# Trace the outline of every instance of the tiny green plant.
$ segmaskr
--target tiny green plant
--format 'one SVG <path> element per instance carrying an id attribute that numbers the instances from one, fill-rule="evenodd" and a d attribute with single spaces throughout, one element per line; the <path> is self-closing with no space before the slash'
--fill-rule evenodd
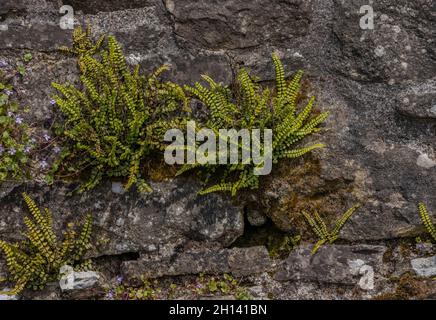
<path id="1" fill-rule="evenodd" d="M 337 221 L 333 230 L 329 231 L 326 224 L 319 214 L 315 209 L 313 217 L 305 211 L 302 212 L 305 218 L 315 234 L 318 236 L 319 240 L 314 246 L 312 250 L 312 254 L 315 254 L 321 246 L 327 242 L 331 244 L 339 238 L 339 233 L 342 228 L 347 221 L 351 216 L 360 206 L 360 204 L 356 204 L 345 212 L 339 220 Z"/>
<path id="2" fill-rule="evenodd" d="M 434 241 L 436 241 L 436 228 L 434 224 L 432 222 L 430 216 L 424 203 L 422 203 L 422 202 L 418 204 L 418 207 L 421 219 L 423 223 L 429 234 L 430 234 Z"/>
<path id="3" fill-rule="evenodd" d="M 64 146 L 61 156 L 46 179 L 52 183 L 57 172 L 61 176 L 88 176 L 87 182 L 83 183 L 79 191 L 91 190 L 105 177 L 122 180 L 126 190 L 135 184 L 141 192 L 150 192 L 151 188 L 144 178 L 144 160 L 148 159 L 164 150 L 164 134 L 168 129 L 181 127 L 187 119 L 182 115 L 189 112 L 188 101 L 181 87 L 174 83 L 160 81 L 160 75 L 169 68 L 164 65 L 148 76 L 141 75 L 139 64 L 132 68 L 128 66 L 121 48 L 113 36 L 99 38 L 95 43 L 91 38 L 91 32 L 89 28 L 85 31 L 78 27 L 73 34 L 73 47 L 61 49 L 65 52 L 77 57 L 80 71 L 81 88 L 68 84 L 52 84 L 59 94 L 52 96 L 64 117 L 64 121 L 60 123 L 56 131 Z"/>
<path id="4" fill-rule="evenodd" d="M 131 287 L 120 285 L 115 288 L 113 296 L 110 298 L 117 300 L 153 300 L 157 299 L 161 292 L 161 288 L 157 287 L 158 283 L 157 281 L 150 282 L 149 280 L 143 280 L 143 284 L 139 287 Z"/>
<path id="5" fill-rule="evenodd" d="M 229 274 L 226 273 L 217 277 L 213 276 L 208 279 L 207 280 L 204 274 L 200 274 L 198 278 L 199 286 L 196 290 L 196 294 L 203 295 L 209 294 L 214 295 L 233 295 L 236 299 L 241 300 L 251 300 L 252 298 L 245 288 L 241 288 L 239 281 Z"/>
<path id="6" fill-rule="evenodd" d="M 22 65 L 18 65 L 17 68 L 18 73 L 23 77 L 26 75 L 26 68 Z"/>
<path id="7" fill-rule="evenodd" d="M 25 123 L 20 113 L 22 111 L 17 103 L 11 99 L 13 92 L 13 87 L 4 80 L 4 75 L 0 73 L 0 183 L 7 180 L 20 180 L 25 178 L 29 161 L 29 154 L 34 145 L 29 134 L 29 128 Z"/>
<path id="8" fill-rule="evenodd" d="M 324 112 L 311 117 L 315 98 L 311 97 L 303 109 L 299 110 L 299 102 L 301 81 L 303 73 L 299 70 L 290 82 L 285 80 L 284 68 L 277 54 L 273 54 L 272 59 L 275 67 L 276 79 L 276 85 L 275 90 L 261 86 L 245 69 L 240 70 L 235 84 L 229 87 L 216 82 L 207 75 L 201 76 L 208 86 L 204 86 L 198 82 L 193 87 L 185 86 L 186 91 L 205 106 L 209 113 L 208 120 L 201 126 L 213 131 L 217 138 L 225 141 L 229 138 L 220 135 L 220 131 L 238 130 L 272 130 L 272 143 L 265 143 L 265 137 L 261 136 L 252 142 L 259 148 L 261 154 L 272 153 L 272 163 L 275 164 L 284 159 L 292 159 L 300 157 L 315 149 L 325 147 L 320 143 L 295 148 L 295 144 L 310 135 L 320 131 L 320 125 L 326 120 L 328 113 Z M 202 164 L 196 163 L 183 165 L 177 174 L 181 174 L 192 169 L 199 169 L 205 178 L 206 187 L 199 194 L 205 194 L 213 192 L 229 192 L 233 197 L 240 189 L 257 189 L 259 185 L 259 176 L 254 173 L 255 169 L 260 167 L 265 163 L 255 164 L 252 158 L 249 162 L 229 163 L 225 164 L 221 162 L 222 150 L 211 155 L 217 158 L 217 162 Z M 246 148 L 239 137 L 237 141 L 229 142 L 238 146 L 238 152 L 242 153 Z"/>
<path id="9" fill-rule="evenodd" d="M 23 289 L 28 288 L 36 290 L 44 288 L 47 282 L 57 280 L 59 276 L 59 270 L 65 264 L 77 266 L 85 253 L 89 249 L 92 229 L 92 220 L 91 215 L 87 215 L 82 226 L 82 232 L 78 233 L 73 229 L 74 224 L 69 224 L 67 229 L 64 233 L 64 238 L 61 242 L 57 237 L 52 225 L 53 219 L 51 212 L 46 208 L 43 213 L 28 195 L 24 193 L 23 197 L 31 214 L 31 217 L 25 217 L 24 220 L 27 230 L 24 234 L 25 240 L 13 244 L 0 240 L 0 249 L 4 252 L 9 273 L 8 281 L 15 283 L 14 289 L 7 291 L 1 293 L 3 294 L 12 295 L 20 293 Z"/>
<path id="10" fill-rule="evenodd" d="M 33 59 L 33 55 L 30 53 L 25 53 L 23 56 L 23 61 L 27 63 L 31 61 Z"/>
<path id="11" fill-rule="evenodd" d="M 271 237 L 268 239 L 268 243 L 267 247 L 271 258 L 276 259 L 281 258 L 285 258 L 293 250 L 299 246 L 301 239 L 300 235 L 291 236 L 293 235 L 286 235 L 276 239 L 275 237 Z"/>

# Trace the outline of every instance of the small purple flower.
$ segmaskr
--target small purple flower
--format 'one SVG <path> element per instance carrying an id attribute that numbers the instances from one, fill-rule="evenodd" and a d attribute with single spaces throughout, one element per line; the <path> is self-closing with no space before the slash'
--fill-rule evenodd
<path id="1" fill-rule="evenodd" d="M 60 153 L 61 149 L 57 146 L 56 145 L 53 149 L 53 152 L 57 154 Z"/>
<path id="2" fill-rule="evenodd" d="M 0 68 L 6 68 L 8 65 L 5 60 L 0 60 Z"/>
<path id="3" fill-rule="evenodd" d="M 123 278 L 121 275 L 116 277 L 116 281 L 119 285 L 120 284 L 123 282 Z"/>
<path id="4" fill-rule="evenodd" d="M 6 95 L 11 96 L 13 93 L 13 91 L 6 89 L 5 88 L 4 92 Z"/>
<path id="5" fill-rule="evenodd" d="M 0 155 L 5 151 L 4 147 L 1 145 L 0 146 Z"/>
<path id="6" fill-rule="evenodd" d="M 50 100 L 50 105 L 54 106 L 56 103 L 57 102 L 53 99 Z"/>
<path id="7" fill-rule="evenodd" d="M 22 124 L 23 120 L 23 118 L 19 116 L 18 115 L 15 119 L 15 123 L 18 124 Z"/>
<path id="8" fill-rule="evenodd" d="M 16 150 L 14 148 L 10 148 L 12 149 L 9 149 L 8 153 L 10 154 L 8 155 L 15 155 L 16 154 Z"/>
<path id="9" fill-rule="evenodd" d="M 114 298 L 114 291 L 111 289 L 107 294 L 107 299 L 113 300 Z"/>
<path id="10" fill-rule="evenodd" d="M 43 136 L 43 138 L 45 141 L 49 141 L 50 140 L 50 136 L 49 135 L 45 133 Z"/>
<path id="11" fill-rule="evenodd" d="M 39 167 L 44 170 L 45 169 L 48 167 L 48 163 L 44 160 L 42 160 L 41 162 L 40 160 Z"/>
<path id="12" fill-rule="evenodd" d="M 32 147 L 30 146 L 25 146 L 23 150 L 24 153 L 27 154 L 31 151 Z"/>

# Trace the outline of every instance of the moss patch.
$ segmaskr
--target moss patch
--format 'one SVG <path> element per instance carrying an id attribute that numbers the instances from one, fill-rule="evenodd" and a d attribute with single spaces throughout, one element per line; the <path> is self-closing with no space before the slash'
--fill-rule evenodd
<path id="1" fill-rule="evenodd" d="M 381 295 L 375 298 L 377 300 L 398 300 L 421 299 L 433 298 L 436 294 L 436 290 L 434 289 L 436 284 L 436 280 L 420 279 L 409 273 L 408 273 L 401 276 L 399 280 L 395 291 L 394 292 Z"/>
<path id="2" fill-rule="evenodd" d="M 278 166 L 272 175 L 267 177 L 262 185 L 256 195 L 258 202 L 256 203 L 257 207 L 261 206 L 263 213 L 269 217 L 276 225 L 280 229 L 287 232 L 298 233 L 302 235 L 304 239 L 312 239 L 312 233 L 300 211 L 317 209 L 328 224 L 333 224 L 350 205 L 347 201 L 344 195 L 352 190 L 352 185 L 341 179 L 331 181 L 327 181 L 321 177 L 321 166 L 320 161 L 311 156 L 308 156 L 297 161 L 284 163 Z"/>

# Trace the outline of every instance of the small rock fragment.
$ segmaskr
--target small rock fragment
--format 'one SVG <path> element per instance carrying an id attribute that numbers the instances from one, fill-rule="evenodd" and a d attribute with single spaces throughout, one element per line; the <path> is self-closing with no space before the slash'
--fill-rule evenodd
<path id="1" fill-rule="evenodd" d="M 412 267 L 418 276 L 427 277 L 431 277 L 436 276 L 436 255 L 426 258 L 418 258 L 411 260 L 411 263 Z"/>
<path id="2" fill-rule="evenodd" d="M 75 290 L 90 288 L 96 284 L 100 278 L 99 274 L 93 271 L 79 272 L 75 272 L 71 266 L 65 265 L 60 270 L 61 278 L 59 282 L 60 287 L 62 291 Z"/>

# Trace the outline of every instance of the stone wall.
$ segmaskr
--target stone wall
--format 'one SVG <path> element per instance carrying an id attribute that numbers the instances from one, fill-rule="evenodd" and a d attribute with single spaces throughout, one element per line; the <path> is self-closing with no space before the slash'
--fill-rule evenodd
<path id="1" fill-rule="evenodd" d="M 57 52 L 57 47 L 70 43 L 72 31 L 59 29 L 59 9 L 63 3 L 74 7 L 76 23 L 90 23 L 96 36 L 105 33 L 114 34 L 124 49 L 129 62 L 140 64 L 145 71 L 164 63 L 171 64 L 171 79 L 192 84 L 204 73 L 229 84 L 239 67 L 245 66 L 267 83 L 274 78 L 270 54 L 275 51 L 282 57 L 288 75 L 298 69 L 305 69 L 305 91 L 317 96 L 317 108 L 331 112 L 325 132 L 316 138 L 329 146 L 311 157 L 276 169 L 271 177 L 266 178 L 260 193 L 237 203 L 221 195 L 197 197 L 198 185 L 192 178 L 153 183 L 152 195 L 140 195 L 134 191 L 120 193 L 109 181 L 84 196 L 67 196 L 76 185 L 60 183 L 50 186 L 43 184 L 42 173 L 35 169 L 35 182 L 2 185 L 0 191 L 0 235 L 10 240 L 18 238 L 25 207 L 19 195 L 25 190 L 40 204 L 53 210 L 58 228 L 67 221 L 92 210 L 96 217 L 95 245 L 90 256 L 96 257 L 140 254 L 140 260 L 122 263 L 120 272 L 131 274 L 145 269 L 154 277 L 216 272 L 209 264 L 222 265 L 226 272 L 237 272 L 226 259 L 241 255 L 254 263 L 262 258 L 261 267 L 243 271 L 261 298 L 272 292 L 276 298 L 370 298 L 398 290 L 398 283 L 391 280 L 413 270 L 410 260 L 428 254 L 415 246 L 414 237 L 423 234 L 424 230 L 417 211 L 417 202 L 423 201 L 434 217 L 436 209 L 436 93 L 435 18 L 431 0 L 375 0 L 373 6 L 376 14 L 374 30 L 361 30 L 359 8 L 368 2 L 363 0 L 287 0 L 253 1 L 231 0 L 111 0 L 105 1 L 87 0 L 1 0 L 0 24 L 8 24 L 8 30 L 0 31 L 0 58 L 12 66 L 26 51 L 34 54 L 25 76 L 13 78 L 18 101 L 31 109 L 24 118 L 34 126 L 36 136 L 48 132 L 57 113 L 50 104 L 51 82 L 76 81 L 77 72 L 74 60 L 66 58 Z M 312 260 L 305 244 L 283 261 L 266 261 L 262 249 L 228 249 L 244 232 L 244 212 L 258 212 L 271 218 L 283 232 L 299 232 L 301 223 L 299 213 L 303 207 L 319 207 L 332 221 L 355 202 L 365 204 L 345 226 L 341 234 L 342 243 L 324 248 Z M 205 260 L 190 271 L 182 262 L 193 254 L 192 249 Z M 149 254 L 162 263 L 156 275 L 149 268 Z M 423 290 L 409 294 L 416 297 L 429 297 L 436 292 Z M 174 270 L 166 260 L 169 256 L 181 261 Z M 52 159 L 49 150 L 44 150 L 37 160 Z M 214 261 L 213 249 L 224 261 Z"/>

